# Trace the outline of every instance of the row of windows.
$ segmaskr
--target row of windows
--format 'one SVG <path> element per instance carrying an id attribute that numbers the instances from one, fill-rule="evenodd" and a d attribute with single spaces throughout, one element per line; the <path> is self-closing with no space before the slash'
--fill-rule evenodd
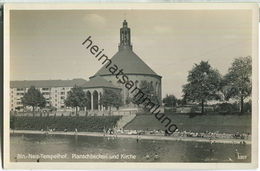
<path id="1" fill-rule="evenodd" d="M 26 93 L 16 93 L 17 96 L 22 96 Z M 50 95 L 50 93 L 48 92 L 44 92 L 41 94 L 46 95 Z M 61 92 L 60 95 L 65 95 L 65 92 Z M 57 97 L 57 95 L 54 96 Z M 13 96 L 12 95 L 12 97 L 13 97 Z"/>
<path id="2" fill-rule="evenodd" d="M 22 105 L 22 102 L 18 102 L 15 104 L 19 105 Z M 51 103 L 50 102 L 46 102 L 47 105 Z M 64 105 L 61 105 L 61 108 L 64 108 Z M 59 106 L 56 104 L 54 104 L 54 106 Z M 13 104 L 10 105 L 13 106 Z"/>
<path id="3" fill-rule="evenodd" d="M 49 98 L 45 98 L 46 101 L 50 101 L 52 98 L 50 96 Z M 65 96 L 61 96 L 60 99 L 63 100 L 65 99 Z M 16 100 L 18 101 L 22 99 L 18 98 Z M 10 101 L 13 102 L 13 99 Z M 57 101 L 57 99 L 54 100 Z M 13 96 L 12 95 L 12 97 L 13 97 Z"/>
<path id="4" fill-rule="evenodd" d="M 43 88 L 40 90 L 45 91 L 50 91 L 52 89 L 50 88 Z M 61 90 L 65 90 L 64 86 L 62 89 L 61 87 Z M 58 92 L 57 88 L 56 90 L 55 88 L 55 92 Z M 69 89 L 71 88 L 67 88 L 65 89 Z"/>
<path id="5" fill-rule="evenodd" d="M 42 88 L 43 91 L 47 91 L 51 90 L 51 88 Z M 65 90 L 64 86 L 62 89 L 61 87 L 61 90 Z M 56 88 L 55 92 L 59 91 L 57 90 Z M 69 89 L 71 88 L 67 88 L 65 89 Z"/>
<path id="6" fill-rule="evenodd" d="M 41 89 L 43 91 L 49 91 L 52 89 L 50 88 L 36 88 L 40 90 Z M 29 88 L 16 88 L 16 91 L 27 91 L 25 90 Z M 65 90 L 64 86 L 62 89 L 61 87 L 61 90 Z M 59 91 L 57 89 L 56 88 L 55 92 Z M 65 88 L 69 90 L 71 88 Z"/>
<path id="7" fill-rule="evenodd" d="M 50 88 L 42 88 L 43 92 L 44 91 L 50 90 Z"/>
<path id="8" fill-rule="evenodd" d="M 65 99 L 65 96 L 61 96 L 60 98 L 61 100 Z M 50 98 L 44 98 L 47 100 L 51 100 L 52 98 L 53 97 L 48 97 Z M 56 100 L 57 102 L 57 98 L 54 98 Z M 57 97 L 57 96 L 56 95 L 56 97 Z"/>
<path id="9" fill-rule="evenodd" d="M 18 105 L 22 105 L 22 103 L 23 102 L 19 101 L 15 103 Z M 51 103 L 47 101 L 46 103 L 47 105 Z M 58 106 L 57 102 L 56 104 L 55 102 L 54 106 Z M 64 105 L 61 105 L 61 108 L 64 108 Z M 13 100 L 11 105 L 13 106 Z"/>
<path id="10" fill-rule="evenodd" d="M 44 92 L 41 94 L 46 95 L 50 95 L 50 92 Z M 65 92 L 60 92 L 60 95 L 65 95 Z M 54 95 L 57 96 L 57 94 Z"/>

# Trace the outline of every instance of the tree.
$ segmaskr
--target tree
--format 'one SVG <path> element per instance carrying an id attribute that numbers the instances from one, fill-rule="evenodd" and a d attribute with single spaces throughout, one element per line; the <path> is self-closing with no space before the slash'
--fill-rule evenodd
<path id="1" fill-rule="evenodd" d="M 72 107 L 75 108 L 76 112 L 76 116 L 78 116 L 78 108 L 82 107 L 86 107 L 88 100 L 86 93 L 84 92 L 82 88 L 75 85 L 68 93 L 68 95 L 65 101 L 65 105 L 68 107 Z"/>
<path id="2" fill-rule="evenodd" d="M 183 96 L 187 101 L 198 102 L 201 104 L 201 112 L 203 115 L 204 111 L 204 103 L 210 100 L 216 100 L 220 99 L 221 80 L 221 77 L 218 71 L 214 69 L 210 66 L 208 62 L 202 61 L 201 61 L 199 65 L 195 63 L 195 65 L 191 71 L 189 71 L 188 77 L 187 81 L 189 82 L 187 84 L 183 86 L 183 91 L 184 95 Z"/>
<path id="3" fill-rule="evenodd" d="M 164 103 L 166 107 L 175 107 L 177 103 L 177 98 L 173 95 L 168 95 L 168 93 L 164 99 L 163 98 L 163 103 Z"/>
<path id="4" fill-rule="evenodd" d="M 100 100 L 100 104 L 106 107 L 106 108 L 109 107 L 110 109 L 109 111 L 111 112 L 111 107 L 116 107 L 117 109 L 121 106 L 123 105 L 121 93 L 120 95 L 120 91 L 111 89 L 104 89 L 104 91 L 102 95 L 101 96 Z"/>
<path id="5" fill-rule="evenodd" d="M 146 81 L 147 80 L 142 80 L 140 83 L 139 89 L 146 95 L 144 96 L 148 98 L 155 104 L 159 104 L 159 97 L 156 95 L 155 90 L 152 84 Z M 133 103 L 138 105 L 142 103 L 143 101 L 143 99 L 138 97 L 138 96 L 134 97 L 133 96 L 132 101 Z"/>
<path id="6" fill-rule="evenodd" d="M 186 99 L 187 98 L 183 98 L 181 99 L 177 99 L 176 104 L 179 105 L 186 105 L 187 104 Z"/>
<path id="7" fill-rule="evenodd" d="M 33 118 L 35 115 L 35 108 L 38 107 L 45 107 L 46 103 L 46 101 L 44 97 L 40 91 L 33 86 L 32 85 L 24 95 L 21 100 L 22 100 L 22 104 L 25 106 L 31 106 L 33 109 Z"/>
<path id="8" fill-rule="evenodd" d="M 243 57 L 237 58 L 233 61 L 232 65 L 229 69 L 227 74 L 224 77 L 224 86 L 223 88 L 225 99 L 228 100 L 231 98 L 239 99 L 240 101 L 240 113 L 244 113 L 244 99 L 249 96 L 251 95 L 252 87 L 252 60 L 250 56 L 246 57 Z"/>

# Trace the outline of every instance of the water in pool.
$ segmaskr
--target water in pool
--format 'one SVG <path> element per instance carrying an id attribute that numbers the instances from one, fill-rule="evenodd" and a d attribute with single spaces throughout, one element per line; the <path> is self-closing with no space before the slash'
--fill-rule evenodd
<path id="1" fill-rule="evenodd" d="M 136 139 L 128 138 L 119 138 L 97 137 L 83 136 L 57 135 L 13 134 L 11 136 L 11 144 L 10 148 L 11 152 L 11 162 L 66 162 L 70 161 L 77 162 L 250 162 L 251 158 L 251 145 L 239 144 L 227 144 L 199 142 L 176 141 L 158 140 L 141 140 L 137 141 Z M 243 156 L 247 157 L 243 159 L 237 159 L 236 150 Z"/>

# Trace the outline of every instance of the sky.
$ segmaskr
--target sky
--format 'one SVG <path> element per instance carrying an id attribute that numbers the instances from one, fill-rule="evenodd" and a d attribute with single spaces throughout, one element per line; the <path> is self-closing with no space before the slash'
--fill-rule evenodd
<path id="1" fill-rule="evenodd" d="M 182 96 L 182 86 L 186 83 L 188 73 L 194 65 L 202 60 L 209 62 L 212 67 L 218 70 L 222 75 L 226 74 L 234 59 L 238 57 L 251 55 L 252 27 L 251 12 L 247 10 L 157 10 L 63 10 L 22 11 L 17 10 L 11 11 L 10 20 L 10 74 L 11 80 L 34 80 L 67 79 L 82 78 L 87 80 L 97 72 L 102 66 L 101 62 L 94 58 L 92 54 L 84 48 L 81 44 L 88 36 L 91 36 L 93 43 L 104 49 L 104 53 L 110 58 L 118 51 L 119 33 L 123 20 L 126 19 L 131 30 L 131 39 L 134 52 L 149 66 L 158 74 L 162 76 L 162 93 L 163 97 L 167 94 L 173 94 L 179 98 Z"/>

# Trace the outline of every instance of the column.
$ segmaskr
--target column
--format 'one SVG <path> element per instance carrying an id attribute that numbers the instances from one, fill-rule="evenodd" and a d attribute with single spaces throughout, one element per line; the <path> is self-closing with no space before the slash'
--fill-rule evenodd
<path id="1" fill-rule="evenodd" d="M 94 107 L 93 106 L 93 93 L 91 93 L 91 109 L 92 111 Z"/>
<path id="2" fill-rule="evenodd" d="M 104 111 L 104 106 L 102 105 L 100 105 L 101 109 L 101 111 Z M 101 94 L 100 92 L 100 99 L 101 97 L 103 92 L 103 90 Z"/>
<path id="3" fill-rule="evenodd" d="M 98 91 L 98 111 L 100 111 L 100 93 Z"/>

